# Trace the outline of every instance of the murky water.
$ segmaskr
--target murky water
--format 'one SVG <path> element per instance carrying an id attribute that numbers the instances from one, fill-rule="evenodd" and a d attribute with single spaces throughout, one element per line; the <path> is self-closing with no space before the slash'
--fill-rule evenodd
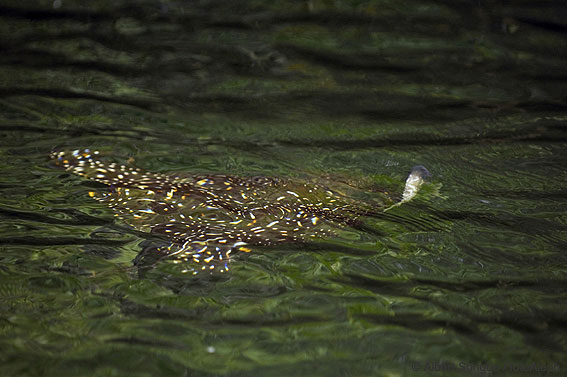
<path id="1" fill-rule="evenodd" d="M 0 218 L 0 376 L 362 376 L 565 375 L 567 343 L 567 214 L 567 28 L 565 7 L 561 2 L 337 1 L 138 2 L 2 2 L 0 21 L 2 53 L 0 57 Z M 96 148 L 116 162 L 160 173 L 221 174 L 347 181 L 377 195 L 387 192 L 399 200 L 408 170 L 423 163 L 434 175 L 412 202 L 363 218 L 364 227 L 305 244 L 282 244 L 235 255 L 228 275 L 194 279 L 166 262 L 145 270 L 133 261 L 149 257 L 161 238 L 131 228 L 87 193 L 102 186 L 54 168 L 47 161 L 52 149 Z"/>

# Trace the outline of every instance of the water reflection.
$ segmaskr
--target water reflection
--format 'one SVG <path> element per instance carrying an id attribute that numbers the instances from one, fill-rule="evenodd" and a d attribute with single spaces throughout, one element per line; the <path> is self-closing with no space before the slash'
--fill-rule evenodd
<path id="1" fill-rule="evenodd" d="M 373 1 L 351 2 L 208 2 L 80 3 L 66 1 L 1 5 L 0 103 L 1 223 L 0 326 L 3 375 L 403 375 L 415 373 L 411 366 L 429 363 L 513 365 L 564 363 L 565 235 L 565 39 L 564 10 L 560 3 L 436 2 L 429 3 Z M 130 163 L 151 171 L 286 177 L 293 180 L 313 176 L 349 179 L 373 194 L 400 195 L 408 168 L 420 163 L 436 174 L 414 201 L 368 218 L 364 228 L 301 247 L 283 245 L 238 256 L 230 277 L 193 280 L 164 263 L 141 273 L 139 267 L 160 241 L 115 219 L 112 212 L 89 198 L 88 193 L 102 188 L 50 167 L 46 157 L 54 148 L 71 149 L 78 147 L 104 150 L 122 164 Z M 462 375 L 462 370 L 446 370 L 444 376 Z"/>

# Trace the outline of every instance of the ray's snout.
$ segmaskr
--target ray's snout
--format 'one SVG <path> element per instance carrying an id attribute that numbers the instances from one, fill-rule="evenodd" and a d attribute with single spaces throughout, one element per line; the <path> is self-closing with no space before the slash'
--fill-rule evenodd
<path id="1" fill-rule="evenodd" d="M 414 166 L 411 170 L 410 175 L 415 176 L 421 178 L 431 177 L 433 175 L 422 165 L 416 165 L 418 166 Z"/>

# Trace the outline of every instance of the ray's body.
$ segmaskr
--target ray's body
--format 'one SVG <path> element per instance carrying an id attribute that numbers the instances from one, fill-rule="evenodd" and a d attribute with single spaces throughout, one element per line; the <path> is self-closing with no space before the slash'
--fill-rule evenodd
<path id="1" fill-rule="evenodd" d="M 170 256 L 175 256 L 176 260 L 188 264 L 185 271 L 196 273 L 203 270 L 227 271 L 230 252 L 234 250 L 249 251 L 248 245 L 271 245 L 283 242 L 302 242 L 312 238 L 332 235 L 336 227 L 356 225 L 358 217 L 376 209 L 342 194 L 324 185 L 309 182 L 267 177 L 242 177 L 219 175 L 195 175 L 182 178 L 144 171 L 140 169 L 112 163 L 104 163 L 98 157 L 99 153 L 87 149 L 71 152 L 53 152 L 51 158 L 58 167 L 92 180 L 108 185 L 110 190 L 103 192 L 90 192 L 91 197 L 110 206 L 120 218 L 136 229 L 168 236 L 172 243 L 163 251 Z"/>

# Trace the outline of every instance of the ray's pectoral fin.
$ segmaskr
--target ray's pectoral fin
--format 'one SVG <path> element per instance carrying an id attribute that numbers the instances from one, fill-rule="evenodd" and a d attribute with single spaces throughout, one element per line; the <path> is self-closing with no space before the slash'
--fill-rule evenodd
<path id="1" fill-rule="evenodd" d="M 114 179 L 118 175 L 115 168 L 102 162 L 97 159 L 99 152 L 86 149 L 81 150 L 74 150 L 73 152 L 59 151 L 55 151 L 50 154 L 51 162 L 56 166 L 70 172 L 86 178 L 107 184 L 111 184 L 110 181 Z"/>
<path id="2" fill-rule="evenodd" d="M 88 149 L 83 149 L 70 152 L 60 151 L 55 151 L 50 154 L 51 161 L 56 166 L 88 179 L 112 186 L 119 187 L 134 187 L 140 189 L 147 189 L 158 188 L 167 189 L 171 184 L 168 177 L 162 174 L 146 172 L 140 169 L 114 163 L 106 163 L 98 159 L 99 151 L 92 151 Z"/>
<path id="3" fill-rule="evenodd" d="M 196 276 L 223 274 L 230 270 L 230 264 L 232 256 L 240 252 L 250 252 L 251 250 L 242 243 L 229 245 L 212 242 L 188 241 L 184 242 L 173 242 L 167 245 L 146 244 L 142 252 L 134 259 L 134 264 L 140 268 L 147 270 L 153 269 L 157 264 L 166 261 L 179 266 L 181 273 L 185 273 Z"/>

